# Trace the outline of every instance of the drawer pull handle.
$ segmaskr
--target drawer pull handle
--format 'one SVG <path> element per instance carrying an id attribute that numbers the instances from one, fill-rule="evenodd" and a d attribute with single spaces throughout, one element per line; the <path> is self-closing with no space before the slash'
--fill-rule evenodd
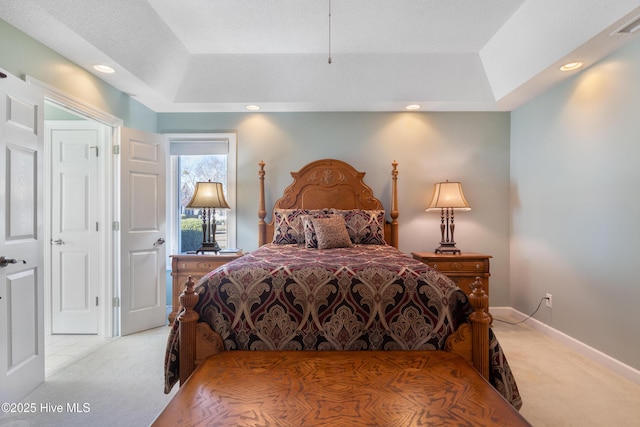
<path id="1" fill-rule="evenodd" d="M 435 269 L 439 268 L 437 266 L 437 264 L 433 264 L 433 268 Z"/>
<path id="2" fill-rule="evenodd" d="M 481 268 L 480 264 L 476 264 L 476 269 L 480 269 Z"/>

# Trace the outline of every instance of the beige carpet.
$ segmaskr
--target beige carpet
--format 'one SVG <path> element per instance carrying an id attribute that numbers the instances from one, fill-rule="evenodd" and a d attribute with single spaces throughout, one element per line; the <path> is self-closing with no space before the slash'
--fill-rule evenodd
<path id="1" fill-rule="evenodd" d="M 132 335 L 111 339 L 107 343 L 69 366 L 54 373 L 46 381 L 23 400 L 24 403 L 35 403 L 38 410 L 35 414 L 5 414 L 0 417 L 0 426 L 5 427 L 47 426 L 118 427 L 123 426 L 132 427 L 149 425 L 167 404 L 172 396 L 163 394 L 163 370 L 164 350 L 169 327 L 163 327 Z M 63 413 L 52 413 L 40 410 L 42 404 L 63 405 Z M 84 412 L 71 412 L 66 409 L 69 403 L 72 409 L 77 408 Z"/>
<path id="2" fill-rule="evenodd" d="M 168 328 L 164 327 L 129 336 L 113 339 L 97 350 L 54 374 L 22 402 L 46 403 L 67 405 L 76 403 L 80 409 L 87 402 L 89 411 L 82 413 L 64 413 L 8 414 L 0 415 L 0 426 L 7 427 L 46 426 L 87 426 L 132 427 L 149 425 L 172 397 L 163 394 L 162 368 L 165 342 Z M 616 375 L 542 334 L 525 325 L 511 326 L 494 321 L 494 329 L 511 365 L 523 398 L 522 414 L 536 427 L 593 426 L 640 426 L 640 386 Z"/>
<path id="3" fill-rule="evenodd" d="M 564 427 L 568 426 L 585 427 L 599 427 L 603 426 L 628 427 L 640 426 L 640 385 L 632 382 L 616 374 L 541 333 L 524 324 L 510 325 L 494 320 L 493 328 L 512 368 L 523 400 L 523 406 L 519 412 L 535 427 Z M 516 318 L 505 318 L 504 320 L 515 322 Z"/>

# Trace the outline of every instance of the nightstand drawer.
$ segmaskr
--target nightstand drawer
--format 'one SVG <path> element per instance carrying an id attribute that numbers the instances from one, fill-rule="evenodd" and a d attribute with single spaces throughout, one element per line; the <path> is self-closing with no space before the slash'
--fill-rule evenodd
<path id="1" fill-rule="evenodd" d="M 438 254 L 431 252 L 412 252 L 413 258 L 422 262 L 436 269 L 454 281 L 467 294 L 471 292 L 471 284 L 475 281 L 476 277 L 480 277 L 482 281 L 484 291 L 489 294 L 490 259 L 492 256 L 484 254 L 474 253 L 452 254 Z"/>
<path id="2" fill-rule="evenodd" d="M 181 260 L 176 261 L 178 267 L 175 272 L 180 274 L 182 276 L 186 275 L 184 274 L 194 273 L 191 275 L 195 278 L 196 277 L 200 278 L 209 272 L 227 263 L 231 259 L 226 259 L 222 260 L 210 261 L 200 261 L 191 259 L 187 261 Z"/>
<path id="3" fill-rule="evenodd" d="M 488 272 L 488 266 L 485 266 L 484 260 L 466 261 L 433 260 L 427 264 L 431 265 L 430 266 L 442 272 L 452 273 L 457 272 L 474 272 L 481 273 Z"/>

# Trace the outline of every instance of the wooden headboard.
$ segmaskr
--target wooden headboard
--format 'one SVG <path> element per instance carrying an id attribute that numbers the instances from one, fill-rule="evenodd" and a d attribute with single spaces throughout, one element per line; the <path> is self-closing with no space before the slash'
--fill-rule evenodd
<path id="1" fill-rule="evenodd" d="M 384 210 L 383 204 L 373 196 L 372 189 L 363 182 L 364 172 L 359 172 L 346 162 L 333 159 L 324 159 L 309 163 L 297 172 L 291 172 L 294 181 L 286 188 L 282 197 L 274 203 L 274 209 L 321 209 L 326 208 L 347 209 Z M 262 160 L 259 164 L 260 194 L 258 215 L 259 219 L 258 229 L 259 247 L 272 241 L 274 232 L 274 223 L 273 214 L 270 223 L 265 222 L 266 215 L 264 181 L 265 173 L 264 168 L 265 164 Z M 392 162 L 391 210 L 389 214 L 392 219 L 385 224 L 385 241 L 390 245 L 398 248 L 398 223 L 397 219 L 399 215 L 397 197 L 397 161 Z"/>

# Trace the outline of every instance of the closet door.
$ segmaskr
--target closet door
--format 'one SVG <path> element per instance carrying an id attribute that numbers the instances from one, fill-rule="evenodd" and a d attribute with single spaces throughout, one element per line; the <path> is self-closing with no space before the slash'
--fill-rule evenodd
<path id="1" fill-rule="evenodd" d="M 166 320 L 166 154 L 168 144 L 165 136 L 124 128 L 121 134 L 120 164 L 121 244 L 120 258 L 121 296 L 121 334 L 125 335 L 164 325 Z"/>

